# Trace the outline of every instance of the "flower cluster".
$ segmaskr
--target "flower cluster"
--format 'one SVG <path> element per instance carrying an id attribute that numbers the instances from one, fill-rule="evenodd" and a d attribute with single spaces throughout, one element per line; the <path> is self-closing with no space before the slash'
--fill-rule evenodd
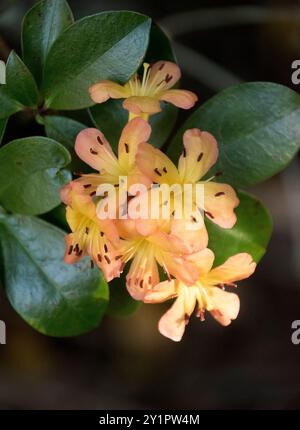
<path id="1" fill-rule="evenodd" d="M 127 262 L 131 262 L 126 278 L 127 289 L 133 298 L 148 303 L 158 303 L 171 299 L 176 299 L 171 307 L 159 321 L 159 332 L 175 341 L 180 341 L 191 315 L 196 308 L 196 316 L 203 320 L 207 309 L 219 323 L 225 326 L 238 316 L 239 300 L 236 294 L 226 291 L 226 287 L 235 287 L 235 282 L 247 278 L 254 272 L 256 265 L 249 254 L 243 253 L 232 256 L 220 266 L 213 268 L 214 254 L 208 247 L 209 239 L 204 221 L 205 217 L 222 228 L 231 229 L 236 222 L 235 209 L 239 203 L 236 193 L 230 185 L 214 181 L 214 177 L 205 180 L 207 174 L 218 158 L 218 148 L 216 140 L 210 133 L 196 129 L 187 130 L 183 136 L 183 150 L 177 166 L 161 151 L 148 143 L 151 133 L 151 128 L 148 122 L 149 116 L 161 111 L 161 102 L 168 102 L 186 110 L 193 107 L 198 97 L 189 91 L 172 88 L 180 77 L 180 70 L 176 64 L 164 60 L 151 65 L 145 64 L 142 80 L 137 74 L 124 86 L 108 81 L 101 81 L 90 88 L 91 99 L 100 104 L 111 98 L 124 98 L 123 107 L 129 111 L 128 121 L 120 137 L 117 156 L 104 136 L 98 129 L 90 128 L 80 131 L 75 144 L 75 151 L 82 160 L 94 169 L 95 173 L 82 175 L 62 189 L 61 196 L 67 207 L 67 218 L 71 231 L 66 237 L 65 263 L 75 263 L 84 256 L 89 255 L 92 265 L 96 264 L 102 271 L 107 281 L 120 276 Z M 102 193 L 98 190 L 108 185 L 114 188 L 113 198 L 123 202 L 112 217 L 99 217 L 99 210 L 111 203 L 112 196 L 107 192 Z M 162 188 L 166 185 L 171 188 L 177 186 L 190 201 L 188 208 L 179 198 L 176 191 L 163 198 Z M 126 178 L 126 185 L 135 187 L 139 191 L 123 194 L 121 178 Z M 202 191 L 202 200 L 197 198 L 198 185 Z M 153 217 L 153 205 L 158 209 Z"/>

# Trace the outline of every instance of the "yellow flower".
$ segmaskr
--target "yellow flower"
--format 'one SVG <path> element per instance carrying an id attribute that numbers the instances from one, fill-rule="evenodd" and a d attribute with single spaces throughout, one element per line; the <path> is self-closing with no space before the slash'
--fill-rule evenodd
<path id="1" fill-rule="evenodd" d="M 78 183 L 71 182 L 61 190 L 61 199 L 67 204 L 66 215 L 67 220 L 72 232 L 65 237 L 66 245 L 66 249 L 64 259 L 66 263 L 73 264 L 77 262 L 85 255 L 89 255 L 93 266 L 95 264 L 102 270 L 106 280 L 109 281 L 116 277 L 120 276 L 122 262 L 117 258 L 118 254 L 116 248 L 119 244 L 119 237 L 118 232 L 112 220 L 101 220 L 97 217 L 95 204 L 90 196 L 86 194 L 84 188 Z"/>
<path id="2" fill-rule="evenodd" d="M 144 63 L 144 71 L 142 81 L 136 73 L 125 85 L 120 85 L 112 81 L 107 80 L 101 81 L 91 86 L 89 90 L 92 100 L 97 103 L 102 103 L 110 99 L 125 99 L 122 106 L 130 112 L 129 119 L 139 116 L 147 120 L 149 116 L 161 111 L 160 101 L 168 102 L 182 109 L 188 109 L 192 108 L 198 99 L 196 95 L 190 91 L 177 89 L 171 89 L 180 78 L 181 74 L 179 67 L 174 63 L 166 61 L 159 61 L 151 66 L 148 63 Z"/>
<path id="3" fill-rule="evenodd" d="M 188 286 L 181 281 L 175 279 L 163 282 L 154 287 L 151 291 L 147 293 L 144 299 L 145 303 L 158 303 L 176 297 L 176 299 L 172 306 L 163 316 L 159 322 L 159 329 L 160 333 L 174 341 L 180 341 L 184 333 L 187 323 L 196 306 L 198 306 L 197 315 L 202 321 L 206 310 L 210 311 L 213 317 L 221 324 L 225 326 L 229 325 L 232 320 L 236 318 L 239 312 L 239 299 L 237 295 L 224 290 L 225 286 L 236 286 L 232 283 L 247 278 L 255 271 L 256 265 L 249 254 L 245 253 L 237 254 L 227 259 L 224 264 L 212 269 L 214 258 L 213 251 L 206 249 L 187 257 L 190 262 L 194 262 L 199 272 L 199 276 L 197 281 L 192 286 Z"/>
<path id="4" fill-rule="evenodd" d="M 218 148 L 216 140 L 210 133 L 196 129 L 190 129 L 185 132 L 183 137 L 184 149 L 178 163 L 178 169 L 174 164 L 163 152 L 147 143 L 141 143 L 138 149 L 136 160 L 137 165 L 141 172 L 155 183 L 160 185 L 165 184 L 171 186 L 178 183 L 184 190 L 184 185 L 191 185 L 192 189 L 191 196 L 192 206 L 191 210 L 184 210 L 181 219 L 177 219 L 171 216 L 171 233 L 178 237 L 184 237 L 185 241 L 190 244 L 190 252 L 196 252 L 207 247 L 208 243 L 208 237 L 207 233 L 200 210 L 203 210 L 205 215 L 213 222 L 223 228 L 232 228 L 236 222 L 236 216 L 233 210 L 238 206 L 239 201 L 234 190 L 231 186 L 226 184 L 213 182 L 210 180 L 203 180 L 203 178 L 212 166 L 216 163 L 218 156 Z M 196 199 L 195 184 L 203 184 L 203 201 L 199 203 L 204 207 L 199 207 Z M 174 202 L 170 201 L 171 213 L 174 207 Z M 187 229 L 188 224 L 194 225 L 195 228 Z M 149 220 L 144 220 L 145 225 Z"/>

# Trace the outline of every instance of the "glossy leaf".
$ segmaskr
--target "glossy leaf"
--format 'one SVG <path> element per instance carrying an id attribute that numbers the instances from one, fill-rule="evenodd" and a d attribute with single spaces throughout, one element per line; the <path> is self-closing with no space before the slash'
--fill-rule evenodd
<path id="1" fill-rule="evenodd" d="M 94 105 L 89 96 L 88 90 L 91 85 L 102 79 L 109 79 L 121 82 L 126 82 L 139 66 L 145 54 L 148 43 L 151 20 L 146 16 L 132 12 L 118 12 L 106 12 L 81 19 L 66 30 L 53 45 L 50 51 L 45 65 L 44 82 L 43 88 L 46 96 L 46 106 L 58 109 L 79 109 Z"/>
<path id="2" fill-rule="evenodd" d="M 178 133 L 168 149 L 168 153 L 175 161 L 182 150 L 182 135 L 185 130 L 196 127 L 210 132 L 216 137 L 219 147 L 219 158 L 215 168 L 211 171 L 210 175 L 217 171 L 223 172 L 220 181 L 229 183 L 238 187 L 247 187 L 262 182 L 284 169 L 298 151 L 300 147 L 300 95 L 288 88 L 278 84 L 257 82 L 242 84 L 229 88 L 215 96 L 196 110 L 186 122 Z"/>
<path id="3" fill-rule="evenodd" d="M 54 42 L 67 27 L 73 23 L 73 15 L 66 1 L 64 0 L 42 0 L 33 6 L 24 17 L 22 29 L 22 45 L 23 57 L 25 62 L 35 77 L 39 84 L 42 79 L 44 65 L 49 51 Z"/>
<path id="4" fill-rule="evenodd" d="M 0 120 L 5 119 L 23 109 L 23 105 L 19 102 L 11 97 L 11 96 L 8 89 L 6 84 L 4 85 L 0 85 Z"/>
<path id="5" fill-rule="evenodd" d="M 29 138 L 18 139 L 11 142 L 0 149 L 0 202 L 7 210 L 18 213 L 29 214 L 40 214 L 49 211 L 60 203 L 59 188 L 70 180 L 70 174 L 65 170 L 60 170 L 70 162 L 70 155 L 66 149 L 61 145 L 53 140 L 43 137 L 27 137 Z"/>
<path id="6" fill-rule="evenodd" d="M 265 252 L 271 236 L 272 230 L 272 220 L 267 210 L 256 198 L 245 193 L 239 192 L 240 204 L 236 210 L 237 218 L 237 224 L 231 229 L 222 229 L 212 222 L 206 219 L 206 224 L 209 236 L 209 242 L 208 246 L 215 254 L 216 258 L 214 263 L 215 265 L 222 264 L 226 259 L 235 254 L 242 252 L 249 252 L 257 263 L 261 259 Z"/>
<path id="7" fill-rule="evenodd" d="M 170 40 L 167 35 L 157 24 L 153 23 L 151 27 L 150 37 L 149 44 L 145 60 L 150 63 L 153 63 L 157 61 L 162 60 L 168 61 L 177 62 L 175 54 L 172 46 Z"/>
<path id="8" fill-rule="evenodd" d="M 4 263 L 4 277 L 6 293 L 11 304 L 18 314 L 29 324 L 41 333 L 52 336 L 74 336 L 90 331 L 98 326 L 106 309 L 109 297 L 108 285 L 102 278 L 98 269 L 91 269 L 88 260 L 84 260 L 76 265 L 68 265 L 63 262 L 63 258 L 65 246 L 63 231 L 37 218 L 22 216 L 8 216 L 0 215 L 1 246 Z"/>
<path id="9" fill-rule="evenodd" d="M 118 142 L 122 131 L 128 120 L 128 111 L 122 108 L 122 100 L 109 100 L 102 104 L 98 104 L 91 108 L 90 109 L 91 117 L 95 125 L 95 127 L 102 131 L 116 152 L 118 146 Z M 165 142 L 169 136 L 175 124 L 177 117 L 178 109 L 171 105 L 166 103 L 162 103 L 162 112 L 151 116 L 149 121 L 152 128 L 151 136 L 149 142 L 155 146 L 160 148 Z"/>
<path id="10" fill-rule="evenodd" d="M 46 134 L 48 137 L 53 139 L 65 146 L 71 154 L 72 161 L 68 167 L 72 172 L 81 172 L 85 173 L 90 171 L 90 167 L 81 161 L 75 152 L 74 147 L 76 138 L 79 132 L 88 127 L 83 124 L 70 118 L 59 116 L 45 116 L 44 121 Z"/>
<path id="11" fill-rule="evenodd" d="M 36 83 L 31 73 L 23 62 L 17 54 L 12 50 L 7 61 L 6 74 L 6 86 L 8 91 L 12 98 L 13 98 L 22 104 L 22 105 L 27 106 L 32 108 L 37 106 L 39 97 L 38 90 Z"/>

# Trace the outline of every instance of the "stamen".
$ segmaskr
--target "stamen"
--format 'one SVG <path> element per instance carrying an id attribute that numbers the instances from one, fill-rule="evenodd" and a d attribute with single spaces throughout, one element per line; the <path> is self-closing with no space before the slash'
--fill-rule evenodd
<path id="1" fill-rule="evenodd" d="M 85 232 L 88 236 L 89 232 L 89 228 L 87 226 L 85 229 Z"/>
<path id="2" fill-rule="evenodd" d="M 106 254 L 108 252 L 108 248 L 106 242 L 104 245 L 104 250 Z"/>
<path id="3" fill-rule="evenodd" d="M 214 219 L 214 217 L 210 212 L 206 211 L 203 212 L 209 217 L 213 219 Z"/>
<path id="4" fill-rule="evenodd" d="M 143 279 L 141 280 L 139 286 L 140 284 L 140 288 L 143 288 Z"/>
<path id="5" fill-rule="evenodd" d="M 98 152 L 92 148 L 90 148 L 90 153 L 94 155 L 98 155 Z"/>
<path id="6" fill-rule="evenodd" d="M 200 162 L 203 156 L 203 152 L 201 152 L 198 157 L 197 160 L 197 162 Z"/>
<path id="7" fill-rule="evenodd" d="M 104 257 L 108 264 L 112 263 L 111 262 L 111 261 L 107 255 L 104 255 Z"/>
<path id="8" fill-rule="evenodd" d="M 165 64 L 166 63 L 162 63 L 159 68 L 158 70 L 160 70 L 160 71 L 164 68 Z"/>
<path id="9" fill-rule="evenodd" d="M 129 147 L 128 143 L 124 143 L 125 148 L 127 155 L 129 152 Z"/>
<path id="10" fill-rule="evenodd" d="M 105 236 L 104 235 L 104 232 L 102 230 L 100 233 L 101 237 Z"/>
<path id="11" fill-rule="evenodd" d="M 100 263 L 102 262 L 102 258 L 101 254 L 99 254 L 98 253 L 97 258 Z"/>
<path id="12" fill-rule="evenodd" d="M 172 80 L 173 76 L 168 74 L 167 74 L 165 78 L 165 82 L 168 83 Z"/>
<path id="13" fill-rule="evenodd" d="M 103 145 L 104 144 L 103 141 L 102 141 L 100 136 L 97 136 L 97 140 L 99 144 Z"/>
<path id="14" fill-rule="evenodd" d="M 215 198 L 216 197 L 220 196 L 225 195 L 225 192 L 219 192 L 215 194 Z"/>
<path id="15" fill-rule="evenodd" d="M 163 169 L 164 173 L 167 173 L 167 170 L 165 166 Z"/>
<path id="16" fill-rule="evenodd" d="M 120 259 L 122 256 L 123 255 L 119 255 L 115 257 L 115 259 L 116 261 Z"/>
<path id="17" fill-rule="evenodd" d="M 92 184 L 86 184 L 82 186 L 85 188 L 86 189 L 92 186 Z"/>
<path id="18" fill-rule="evenodd" d="M 161 176 L 163 175 L 159 172 L 158 168 L 155 168 L 154 171 L 157 175 Z"/>
<path id="19" fill-rule="evenodd" d="M 91 198 L 92 197 L 96 195 L 96 191 L 94 191 L 90 193 Z"/>
<path id="20" fill-rule="evenodd" d="M 70 245 L 68 253 L 68 255 L 71 255 L 73 251 L 73 245 Z"/>

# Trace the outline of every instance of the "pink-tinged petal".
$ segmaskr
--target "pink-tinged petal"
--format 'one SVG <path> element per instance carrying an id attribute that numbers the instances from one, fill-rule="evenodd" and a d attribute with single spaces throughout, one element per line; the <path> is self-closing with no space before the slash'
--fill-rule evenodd
<path id="1" fill-rule="evenodd" d="M 174 280 L 161 282 L 159 283 L 146 293 L 144 300 L 145 303 L 160 303 L 165 301 L 176 297 L 177 295 L 177 281 L 173 279 Z"/>
<path id="2" fill-rule="evenodd" d="M 253 260 L 250 254 L 246 253 L 239 253 L 227 259 L 225 263 L 211 270 L 211 271 L 207 276 L 209 280 L 216 285 L 219 284 L 224 284 L 231 283 L 248 278 L 250 276 L 255 272 L 256 264 Z"/>
<path id="3" fill-rule="evenodd" d="M 212 221 L 218 225 L 223 228 L 232 228 L 235 224 L 237 219 L 234 210 L 239 204 L 239 200 L 234 190 L 230 185 L 210 182 L 204 184 L 204 209 L 207 217 Z"/>
<path id="4" fill-rule="evenodd" d="M 160 96 L 160 100 L 162 100 L 170 103 L 182 109 L 190 109 L 194 106 L 198 99 L 198 97 L 192 92 L 187 90 L 175 89 L 171 89 L 173 90 L 168 90 L 161 95 Z"/>
<path id="5" fill-rule="evenodd" d="M 156 253 L 156 259 L 160 265 L 164 270 L 169 277 L 171 275 L 186 285 L 189 286 L 193 285 L 199 277 L 199 272 L 196 266 L 185 258 L 170 252 L 166 252 L 161 250 L 159 253 Z"/>
<path id="6" fill-rule="evenodd" d="M 240 307 L 240 303 L 239 298 L 236 294 L 224 291 L 222 289 L 215 287 L 211 288 L 209 295 L 214 309 L 210 310 L 212 315 L 221 325 L 226 326 L 230 324 L 232 320 L 236 319 L 238 315 Z"/>
<path id="7" fill-rule="evenodd" d="M 177 64 L 167 61 L 158 61 L 151 66 L 149 78 L 147 85 L 148 92 L 158 93 L 160 91 L 166 90 L 174 86 L 176 82 L 180 79 L 181 75 L 180 69 Z"/>
<path id="8" fill-rule="evenodd" d="M 132 96 L 130 97 L 125 99 L 123 103 L 123 108 L 136 115 L 147 114 L 149 115 L 157 113 L 161 111 L 160 103 L 158 98 L 146 96 Z"/>
<path id="9" fill-rule="evenodd" d="M 129 272 L 126 277 L 126 284 L 129 294 L 136 300 L 143 300 L 148 291 L 152 289 L 152 288 L 159 283 L 159 274 L 157 264 L 153 253 L 149 248 L 149 251 L 141 252 L 143 251 L 138 251 L 132 261 Z"/>
<path id="10" fill-rule="evenodd" d="M 64 262 L 68 264 L 74 264 L 81 260 L 84 255 L 86 254 L 84 250 L 80 249 L 79 246 L 77 247 L 78 242 L 75 234 L 71 233 L 71 234 L 65 236 L 66 249 L 65 252 L 64 258 Z"/>
<path id="11" fill-rule="evenodd" d="M 187 256 L 186 257 L 187 260 L 192 263 L 196 266 L 199 272 L 199 276 L 207 275 L 210 271 L 213 265 L 214 259 L 215 258 L 214 253 L 209 249 L 207 248 Z"/>
<path id="12" fill-rule="evenodd" d="M 162 230 L 158 228 L 163 226 L 158 225 L 156 230 L 152 233 L 151 237 L 148 237 L 148 240 L 161 250 L 169 253 L 176 254 L 180 255 L 189 252 L 189 248 L 184 239 L 185 238 L 174 236 L 176 235 L 169 234 Z"/>
<path id="13" fill-rule="evenodd" d="M 217 143 L 214 137 L 209 133 L 195 128 L 185 131 L 183 138 L 184 149 L 179 161 L 178 168 L 181 180 L 185 183 L 195 183 L 205 175 L 212 166 L 216 163 L 218 156 L 218 150 Z"/>
<path id="14" fill-rule="evenodd" d="M 158 325 L 159 332 L 164 336 L 174 341 L 178 342 L 181 340 L 185 330 L 187 319 L 185 313 L 184 298 L 181 294 L 175 301 L 172 306 L 161 318 Z"/>
<path id="15" fill-rule="evenodd" d="M 71 182 L 67 184 L 60 189 L 60 197 L 63 203 L 67 205 L 70 205 L 71 203 L 71 198 L 72 184 Z"/>
<path id="16" fill-rule="evenodd" d="M 75 150 L 77 154 L 82 160 L 93 168 L 99 171 L 105 170 L 107 172 L 113 175 L 119 175 L 119 167 L 117 159 L 112 150 L 110 145 L 105 138 L 103 134 L 98 130 L 94 128 L 89 128 L 81 131 L 78 135 L 76 139 L 75 146 Z"/>
<path id="17" fill-rule="evenodd" d="M 107 81 L 101 81 L 93 85 L 89 88 L 90 98 L 96 103 L 102 103 L 106 101 L 111 98 L 116 99 L 124 98 L 129 97 L 130 93 L 127 86 L 122 86 L 114 82 L 106 80 Z"/>
<path id="18" fill-rule="evenodd" d="M 171 222 L 171 234 L 179 238 L 183 239 L 187 247 L 187 253 L 193 253 L 203 249 L 207 247 L 208 243 L 208 234 L 204 222 L 195 222 L 189 219 L 177 219 L 173 218 Z"/>
<path id="19" fill-rule="evenodd" d="M 144 219 L 140 219 L 136 220 L 136 229 L 138 233 L 142 236 L 146 237 L 154 235 L 158 230 L 159 228 L 159 222 L 158 220 Z"/>
<path id="20" fill-rule="evenodd" d="M 142 172 L 154 182 L 157 183 L 162 183 L 172 185 L 180 182 L 177 168 L 168 157 L 168 156 L 158 149 L 147 143 L 141 143 L 139 146 L 136 158 L 136 162 L 141 172 Z"/>
<path id="21" fill-rule="evenodd" d="M 151 127 L 148 122 L 140 118 L 134 118 L 126 124 L 122 132 L 119 143 L 118 152 L 118 156 L 120 165 L 123 170 L 127 173 L 132 169 L 134 165 L 139 144 L 147 142 L 150 136 L 151 132 Z"/>
<path id="22" fill-rule="evenodd" d="M 109 282 L 116 277 L 120 277 L 121 268 L 122 264 L 121 260 L 118 256 L 118 252 L 111 242 L 108 238 L 107 234 L 99 230 L 99 232 L 89 243 L 88 253 L 97 265 L 102 271 L 105 278 L 107 282 Z"/>

